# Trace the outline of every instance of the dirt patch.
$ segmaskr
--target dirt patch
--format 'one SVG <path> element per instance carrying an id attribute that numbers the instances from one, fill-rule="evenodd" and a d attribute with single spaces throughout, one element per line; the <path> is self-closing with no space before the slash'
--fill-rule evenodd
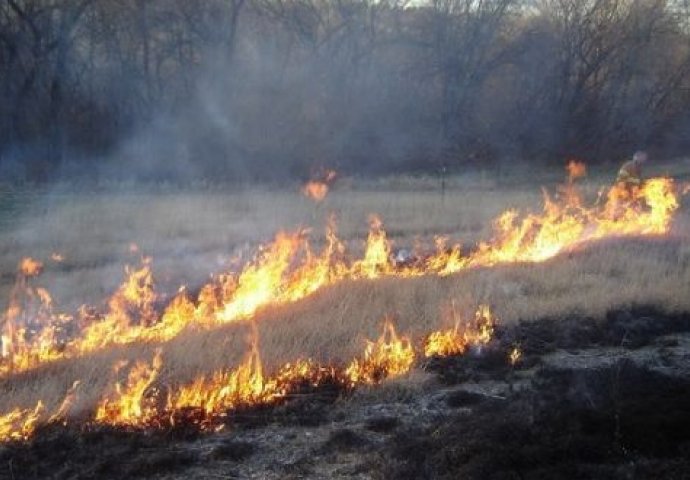
<path id="1" fill-rule="evenodd" d="M 631 362 L 623 361 L 611 367 L 589 370 L 543 369 L 536 373 L 531 389 L 514 394 L 507 402 L 483 401 L 480 396 L 471 396 L 472 412 L 456 413 L 424 430 L 412 428 L 399 433 L 388 444 L 380 472 L 383 477 L 403 479 L 436 478 L 687 478 L 690 466 L 690 382 L 686 379 L 671 377 L 639 367 Z"/>
<path id="2" fill-rule="evenodd" d="M 15 479 L 112 479 L 145 478 L 155 474 L 182 470 L 200 460 L 196 454 L 159 435 L 146 435 L 109 429 L 89 432 L 63 431 L 53 430 L 40 432 L 35 440 L 27 444 L 16 444 L 4 447 L 0 452 L 0 478 Z"/>
<path id="3" fill-rule="evenodd" d="M 656 307 L 650 306 L 638 306 L 628 309 L 618 309 L 609 311 L 604 318 L 595 318 L 577 315 L 572 315 L 560 318 L 548 318 L 537 321 L 519 322 L 516 326 L 500 330 L 500 338 L 505 342 L 513 342 L 520 345 L 525 355 L 540 355 L 560 349 L 612 346 L 630 348 L 638 348 L 651 344 L 657 337 L 683 332 L 690 332 L 690 315 L 682 313 L 669 314 Z"/>

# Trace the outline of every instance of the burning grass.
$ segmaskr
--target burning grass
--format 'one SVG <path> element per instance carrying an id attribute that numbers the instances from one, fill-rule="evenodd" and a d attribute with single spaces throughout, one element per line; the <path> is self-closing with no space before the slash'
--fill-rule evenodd
<path id="1" fill-rule="evenodd" d="M 440 307 L 439 303 L 457 299 L 454 289 L 463 281 L 487 279 L 510 272 L 501 281 L 505 296 L 511 295 L 506 278 L 519 289 L 529 288 L 538 277 L 521 278 L 519 271 L 581 269 L 584 246 L 603 239 L 649 236 L 678 252 L 674 260 L 688 256 L 687 245 L 681 240 L 668 241 L 672 218 L 679 205 L 675 187 L 670 179 L 650 179 L 642 190 L 631 192 L 614 187 L 600 204 L 587 207 L 574 184 L 582 168 L 571 165 L 569 180 L 556 197 L 545 195 L 543 212 L 520 215 L 512 209 L 498 217 L 492 235 L 464 254 L 462 246 L 438 237 L 430 249 L 422 245 L 397 255 L 379 217 L 371 217 L 366 246 L 361 256 L 352 256 L 330 223 L 322 246 L 318 249 L 305 230 L 278 233 L 273 242 L 261 246 L 251 260 L 228 272 L 218 275 L 192 293 L 184 288 L 171 298 L 156 289 L 150 259 L 144 257 L 140 266 L 126 270 L 126 278 L 102 309 L 86 307 L 71 315 L 55 313 L 50 295 L 34 281 L 44 265 L 28 257 L 20 263 L 3 329 L 3 370 L 15 392 L 9 412 L 0 423 L 5 438 L 26 439 L 40 423 L 72 421 L 77 379 L 89 393 L 81 401 L 87 424 L 140 428 L 168 428 L 180 423 L 197 425 L 202 431 L 222 425 L 220 418 L 248 407 L 279 404 L 306 386 L 338 385 L 345 390 L 408 372 L 421 352 L 427 356 L 456 355 L 489 343 L 495 324 L 487 311 L 480 310 L 473 323 L 460 322 L 454 311 L 448 330 L 438 330 L 437 313 L 424 312 L 416 319 L 410 311 Z M 363 354 L 353 352 L 355 336 L 368 335 L 376 308 L 366 308 L 373 301 L 380 301 L 377 318 L 396 312 L 407 328 L 399 335 L 391 323 L 386 323 L 380 339 L 368 342 Z M 248 324 L 273 333 L 261 334 L 263 349 L 272 356 L 266 365 L 259 354 L 257 331 L 252 334 L 251 348 L 244 360 L 237 359 L 237 335 Z M 678 308 L 677 287 L 664 292 L 660 279 L 648 279 L 655 284 L 642 295 L 633 289 L 615 298 L 646 301 L 650 295 L 667 295 L 669 308 Z M 32 392 L 41 375 L 52 368 L 58 374 L 65 400 Z M 408 311 L 401 315 L 375 290 L 382 286 L 396 293 L 388 299 L 408 294 Z M 515 345 L 495 362 L 505 369 L 522 362 L 522 350 Z M 306 308 L 317 311 L 323 305 L 323 317 L 291 320 L 290 313 Z M 689 267 L 668 262 L 678 269 L 666 282 L 687 279 Z M 567 289 L 579 288 L 576 277 L 570 276 L 557 282 Z M 527 302 L 534 302 L 535 295 L 522 292 Z M 235 347 L 218 346 L 219 340 L 234 343 Z M 610 297 L 603 300 L 600 309 L 610 307 Z M 599 290 L 604 282 L 598 281 L 588 287 Z M 597 299 L 588 298 L 590 311 Z M 188 352 L 205 352 L 192 358 Z M 87 363 L 93 371 L 81 371 Z M 112 380 L 104 386 L 103 376 Z"/>
<path id="2" fill-rule="evenodd" d="M 317 254 L 303 231 L 278 233 L 272 243 L 260 247 L 256 256 L 241 267 L 237 273 L 225 273 L 203 286 L 194 300 L 183 289 L 159 315 L 153 306 L 158 298 L 154 288 L 149 258 L 143 257 L 141 269 L 128 269 L 126 280 L 109 300 L 106 313 L 91 315 L 88 308 L 80 310 L 78 317 L 52 314 L 50 297 L 44 289 L 31 287 L 27 280 L 40 272 L 42 264 L 26 257 L 19 265 L 17 282 L 3 326 L 2 351 L 6 371 L 16 372 L 61 356 L 77 356 L 115 344 L 171 340 L 187 327 L 209 327 L 251 318 L 260 310 L 295 302 L 331 285 L 347 281 L 391 277 L 405 278 L 429 275 L 445 276 L 475 268 L 523 262 L 541 262 L 601 238 L 631 235 L 665 235 L 679 205 L 672 179 L 652 178 L 633 192 L 618 184 L 608 191 L 606 202 L 601 206 L 585 207 L 571 175 L 558 202 L 545 193 L 543 214 L 528 213 L 520 218 L 517 212 L 509 210 L 496 219 L 493 239 L 479 243 L 473 251 L 463 255 L 460 243 L 448 247 L 446 238 L 437 237 L 435 249 L 430 251 L 421 246 L 410 252 L 392 255 L 392 245 L 378 217 L 372 215 L 364 253 L 360 259 L 350 260 L 333 224 L 329 223 L 326 233 L 326 246 Z M 56 335 L 64 324 L 75 322 L 82 327 L 76 337 L 60 342 Z M 21 307 L 35 303 L 34 311 Z"/>
<path id="3" fill-rule="evenodd" d="M 334 391 L 335 395 L 349 391 L 360 385 L 376 385 L 387 379 L 406 374 L 413 367 L 417 354 L 411 340 L 398 334 L 390 320 L 385 320 L 381 336 L 376 341 L 367 341 L 364 353 L 347 365 L 337 366 L 322 365 L 310 359 L 285 363 L 271 374 L 266 374 L 259 350 L 257 330 L 253 329 L 250 350 L 240 365 L 235 368 L 216 372 L 209 376 L 200 376 L 188 384 L 158 381 L 164 364 L 161 350 L 156 351 L 150 363 L 139 360 L 127 370 L 128 361 L 115 362 L 112 378 L 118 378 L 123 370 L 127 372 L 123 380 L 114 380 L 111 386 L 105 390 L 94 413 L 86 416 L 71 414 L 82 381 L 75 383 L 54 413 L 50 413 L 40 400 L 35 409 L 16 409 L 0 418 L 0 440 L 28 440 L 41 425 L 76 423 L 90 426 L 111 426 L 137 430 L 146 429 L 173 429 L 178 425 L 187 428 L 194 426 L 201 431 L 217 429 L 225 423 L 225 418 L 242 411 L 282 404 L 293 396 L 311 392 Z"/>
<path id="4" fill-rule="evenodd" d="M 307 478 L 366 475 L 385 478 L 483 478 L 521 476 L 527 478 L 571 478 L 573 474 L 599 478 L 680 478 L 687 469 L 689 371 L 673 369 L 687 364 L 687 347 L 679 348 L 663 362 L 645 360 L 652 350 L 662 355 L 675 331 L 679 342 L 688 342 L 689 315 L 669 316 L 652 308 L 611 311 L 603 323 L 576 316 L 559 321 L 547 320 L 508 326 L 497 323 L 493 342 L 466 356 L 437 357 L 423 368 L 441 376 L 442 385 L 428 377 L 420 387 L 390 384 L 355 395 L 350 402 L 332 403 L 344 391 L 336 389 L 329 397 L 313 390 L 289 397 L 279 406 L 256 406 L 231 412 L 222 420 L 230 431 L 200 441 L 199 429 L 193 427 L 193 414 L 165 430 L 147 429 L 144 435 L 128 426 L 91 425 L 86 429 L 74 424 L 42 426 L 31 440 L 0 445 L 0 474 L 16 478 L 132 478 L 166 474 L 169 478 L 212 477 L 230 474 L 241 477 L 282 478 L 291 473 Z M 592 365 L 564 360 L 554 364 L 548 357 L 564 348 L 596 353 Z M 504 358 L 515 340 L 521 341 L 527 361 L 516 368 L 508 365 Z M 646 343 L 620 347 L 628 332 L 645 339 Z M 597 354 L 604 345 L 616 346 L 616 354 L 607 359 Z M 299 455 L 282 455 L 282 449 L 299 451 Z M 415 390 L 405 398 L 400 394 L 406 388 Z M 497 393 L 487 388 L 506 385 Z"/>

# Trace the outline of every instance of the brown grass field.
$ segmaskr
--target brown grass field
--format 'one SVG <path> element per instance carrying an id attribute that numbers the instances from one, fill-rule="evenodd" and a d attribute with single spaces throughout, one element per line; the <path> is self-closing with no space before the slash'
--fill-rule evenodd
<path id="1" fill-rule="evenodd" d="M 0 294 L 5 304 L 19 258 L 28 255 L 45 261 L 46 271 L 36 282 L 52 291 L 57 310 L 72 311 L 83 303 L 100 306 L 123 279 L 123 264 L 137 264 L 140 253 L 130 253 L 130 243 L 137 243 L 141 253 L 152 256 L 154 273 L 161 293 L 173 294 L 180 285 L 200 286 L 212 272 L 222 272 L 231 257 L 269 239 L 281 228 L 313 227 L 314 238 L 321 236 L 328 212 L 336 213 L 340 237 L 356 251 L 366 238 L 368 214 L 379 214 L 394 245 L 407 246 L 445 234 L 469 246 L 491 234 L 491 220 L 506 208 L 541 209 L 540 183 L 551 189 L 556 184 L 552 178 L 501 184 L 478 177 L 451 180 L 443 197 L 435 180 L 397 178 L 384 181 L 345 181 L 318 207 L 293 190 L 247 189 L 232 191 L 220 189 L 173 191 L 161 188 L 88 193 L 63 189 L 33 194 L 4 221 L 0 239 Z M 334 361 L 350 359 L 362 351 L 364 340 L 378 335 L 383 317 L 392 316 L 399 331 L 417 338 L 448 323 L 441 312 L 451 303 L 468 315 L 482 302 L 490 305 L 502 323 L 570 315 L 603 317 L 609 309 L 648 303 L 669 311 L 690 311 L 690 214 L 687 207 L 681 207 L 669 237 L 610 239 L 539 264 L 525 264 L 471 270 L 445 278 L 432 277 L 350 282 L 328 288 L 294 304 L 258 313 L 261 355 L 268 366 L 305 356 Z M 53 408 L 75 379 L 82 380 L 81 406 L 88 407 L 112 381 L 111 367 L 118 358 L 151 360 L 155 345 L 133 345 L 112 348 L 81 358 L 63 361 L 0 381 L 0 413 L 18 405 L 30 407 L 40 398 Z M 188 330 L 163 346 L 163 377 L 185 382 L 197 374 L 235 365 L 247 350 L 247 325 L 238 323 L 207 331 Z M 586 180 L 583 187 L 590 201 L 610 177 L 610 173 Z M 656 173 L 668 171 L 681 176 L 690 172 L 690 162 L 679 162 Z M 60 263 L 49 260 L 54 251 L 65 256 Z"/>

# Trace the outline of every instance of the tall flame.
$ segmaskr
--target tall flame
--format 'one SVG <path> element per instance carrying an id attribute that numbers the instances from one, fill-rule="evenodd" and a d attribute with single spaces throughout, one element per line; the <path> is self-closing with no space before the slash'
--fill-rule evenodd
<path id="1" fill-rule="evenodd" d="M 126 384 L 117 382 L 112 393 L 104 398 L 96 411 L 95 422 L 113 425 L 125 425 L 129 426 L 146 425 L 156 416 L 156 406 L 150 403 L 150 399 L 147 395 L 152 385 L 157 378 L 163 365 L 161 351 L 157 349 L 151 364 L 139 360 L 129 372 Z M 125 365 L 118 362 L 114 370 L 116 375 Z"/>

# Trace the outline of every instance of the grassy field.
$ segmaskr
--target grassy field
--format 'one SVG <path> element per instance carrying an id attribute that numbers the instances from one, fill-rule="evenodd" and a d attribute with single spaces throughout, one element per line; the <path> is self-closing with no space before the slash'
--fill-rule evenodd
<path id="1" fill-rule="evenodd" d="M 180 285 L 199 286 L 213 273 L 223 271 L 236 254 L 248 255 L 258 243 L 269 241 L 277 230 L 311 226 L 315 238 L 320 238 L 329 212 L 337 214 L 339 235 L 353 251 L 361 250 L 368 229 L 367 218 L 372 212 L 381 216 L 390 238 L 400 247 L 430 241 L 434 235 L 449 235 L 469 246 L 490 236 L 492 219 L 507 208 L 541 209 L 540 181 L 499 184 L 481 177 L 451 179 L 443 196 L 435 179 L 396 178 L 385 181 L 344 181 L 319 207 L 299 195 L 297 189 L 185 190 L 126 188 L 91 193 L 64 188 L 40 192 L 4 193 L 0 216 L 0 294 L 6 302 L 19 258 L 28 255 L 46 262 L 45 272 L 36 282 L 52 291 L 57 310 L 72 311 L 84 303 L 101 306 L 122 280 L 124 264 L 136 264 L 141 254 L 153 256 L 153 269 L 160 291 L 172 295 Z M 671 311 L 690 310 L 690 240 L 690 213 L 681 207 L 670 236 L 662 239 L 622 239 L 605 241 L 543 263 L 478 269 L 443 278 L 389 279 L 341 283 L 294 304 L 261 312 L 258 316 L 262 356 L 269 366 L 304 355 L 324 360 L 349 359 L 363 351 L 364 339 L 377 336 L 384 316 L 392 315 L 400 331 L 419 337 L 450 322 L 442 313 L 451 302 L 468 316 L 480 302 L 491 305 L 501 322 L 573 315 L 601 317 L 611 308 L 636 304 L 654 304 Z M 88 407 L 112 381 L 110 370 L 116 359 L 152 358 L 154 345 L 129 345 L 58 363 L 1 381 L 0 412 L 18 404 L 33 406 L 38 398 L 57 403 L 75 379 L 83 380 L 81 404 Z M 247 325 L 232 324 L 209 331 L 187 331 L 163 346 L 165 363 L 162 377 L 184 382 L 199 373 L 233 365 L 246 353 Z M 583 188 L 590 201 L 609 176 L 584 181 Z M 690 164 L 674 165 L 674 173 L 687 174 Z M 59 263 L 49 259 L 54 252 L 65 258 Z M 139 252 L 131 252 L 132 242 L 139 246 Z M 553 188 L 553 180 L 548 178 L 545 187 Z"/>

